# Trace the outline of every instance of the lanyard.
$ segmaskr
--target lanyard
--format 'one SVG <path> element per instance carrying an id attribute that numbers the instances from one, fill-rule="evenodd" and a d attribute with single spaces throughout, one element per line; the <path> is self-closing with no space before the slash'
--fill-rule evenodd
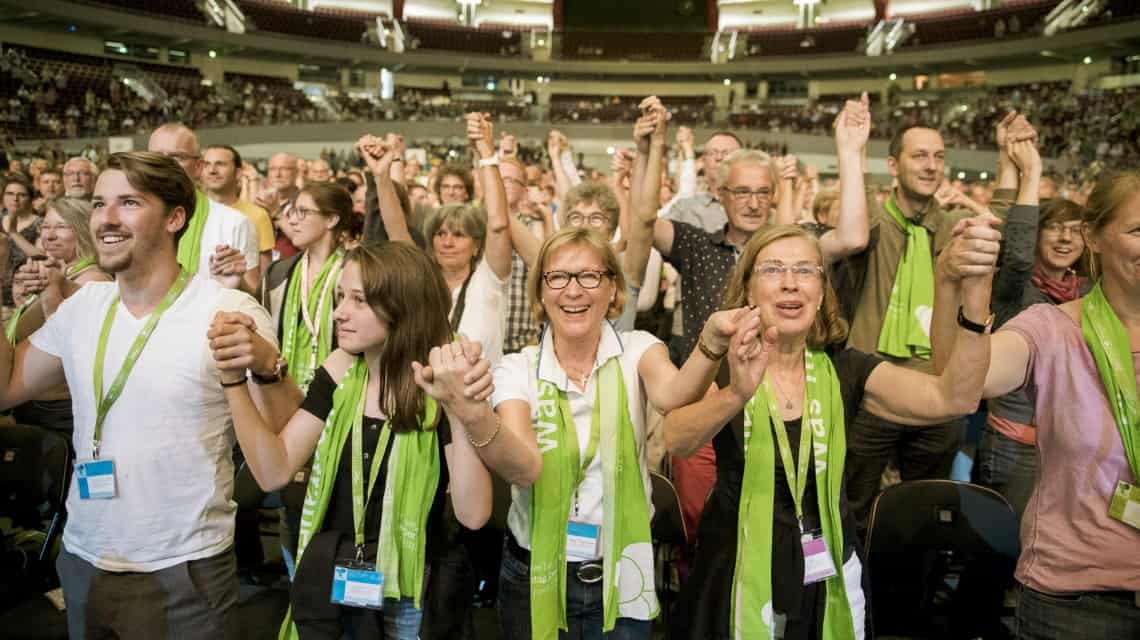
<path id="1" fill-rule="evenodd" d="M 363 561 L 363 548 L 365 540 L 364 525 L 366 507 L 378 477 L 382 461 L 391 439 L 390 421 L 386 421 L 383 427 L 372 459 L 367 486 L 367 496 L 365 492 L 363 473 L 363 419 L 367 382 L 365 382 L 365 390 L 361 395 L 352 427 L 352 489 L 354 532 L 354 541 L 356 549 L 356 561 Z"/>
<path id="2" fill-rule="evenodd" d="M 107 344 L 116 313 L 120 296 L 116 294 L 109 307 L 103 323 L 96 350 L 94 368 L 94 389 L 96 405 L 96 420 L 92 438 L 93 458 L 98 459 L 104 421 L 112 406 L 116 402 L 122 391 L 126 381 L 161 317 L 185 289 L 192 275 L 183 268 L 179 275 L 158 305 L 153 311 L 131 346 L 109 390 L 104 396 L 103 375 Z"/>
<path id="3" fill-rule="evenodd" d="M 308 306 L 309 300 L 309 254 L 307 250 L 302 257 L 301 271 L 301 316 L 312 338 L 309 365 L 309 369 L 315 369 L 318 349 L 320 328 L 323 320 L 327 296 L 330 288 L 336 279 L 329 271 L 338 260 L 338 256 L 335 251 L 328 257 L 319 274 L 318 279 L 323 275 L 327 275 L 319 297 L 316 312 L 316 323 L 309 314 Z"/>
<path id="4" fill-rule="evenodd" d="M 574 479 L 574 514 L 578 514 L 578 488 L 584 479 L 588 468 L 595 457 L 600 439 L 600 404 L 598 400 L 599 389 L 597 379 L 595 385 L 595 400 L 591 418 L 591 429 L 586 453 L 584 458 L 580 457 L 575 423 L 568 401 L 566 392 L 559 392 L 558 405 L 563 424 L 566 424 L 575 446 L 571 447 L 571 455 L 577 469 Z"/>
<path id="5" fill-rule="evenodd" d="M 808 472 L 808 462 L 811 456 L 811 444 L 812 436 L 810 427 L 801 420 L 800 440 L 798 464 L 793 461 L 788 436 L 779 405 L 775 398 L 766 375 L 764 382 L 772 425 L 776 435 L 782 463 L 794 504 L 795 512 L 801 535 L 803 531 L 803 509 L 802 502 L 806 487 Z"/>

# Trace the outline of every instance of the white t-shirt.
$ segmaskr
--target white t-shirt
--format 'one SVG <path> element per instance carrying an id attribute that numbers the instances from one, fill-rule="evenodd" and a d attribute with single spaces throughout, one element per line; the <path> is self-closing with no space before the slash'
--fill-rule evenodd
<path id="1" fill-rule="evenodd" d="M 211 199 L 209 203 L 209 214 L 202 234 L 198 273 L 209 275 L 210 271 L 209 260 L 218 245 L 228 245 L 242 253 L 245 258 L 247 270 L 259 266 L 259 249 L 257 232 L 254 223 L 240 211 Z"/>
<path id="2" fill-rule="evenodd" d="M 627 393 L 627 402 L 636 442 L 639 464 L 650 514 L 654 512 L 651 499 L 652 492 L 646 453 L 646 408 L 647 400 L 638 367 L 641 358 L 650 347 L 662 343 L 652 334 L 642 331 L 617 332 L 605 322 L 594 366 L 586 385 L 586 394 L 582 393 L 571 383 L 555 356 L 552 337 L 549 331 L 545 331 L 539 345 L 525 347 L 521 352 L 505 355 L 493 371 L 495 390 L 491 399 L 494 407 L 507 400 L 523 400 L 531 406 L 532 426 L 537 417 L 538 395 L 537 378 L 547 381 L 566 392 L 579 444 L 579 456 L 585 456 L 588 447 L 597 380 L 597 370 L 612 357 L 618 357 Z M 577 521 L 602 525 L 604 515 L 601 455 L 597 453 L 594 457 L 579 488 Z M 518 542 L 524 548 L 529 549 L 531 489 L 511 485 L 512 500 L 507 523 Z"/>
<path id="3" fill-rule="evenodd" d="M 499 279 L 484 257 L 471 275 L 465 299 L 465 307 L 458 326 L 458 332 L 471 340 L 476 340 L 482 343 L 484 357 L 495 364 L 502 356 L 503 341 L 506 328 L 505 304 L 510 278 Z M 451 290 L 453 308 L 458 302 L 462 285 Z"/>
<path id="4" fill-rule="evenodd" d="M 232 451 L 235 438 L 230 414 L 205 334 L 216 311 L 240 311 L 256 319 L 259 335 L 276 344 L 276 336 L 267 313 L 249 294 L 225 288 L 203 274 L 193 278 L 185 290 L 161 318 L 104 421 L 100 458 L 114 460 L 117 496 L 107 500 L 79 500 L 77 483 L 72 482 L 67 502 L 68 519 L 63 536 L 66 549 L 103 570 L 149 572 L 226 551 L 233 543 L 235 503 L 231 500 L 234 474 Z M 80 462 L 91 459 L 95 410 L 93 370 L 98 339 L 109 305 L 118 292 L 116 283 L 88 283 L 64 303 L 30 339 L 35 348 L 61 359 L 71 395 L 74 415 L 74 445 Z M 109 389 L 147 317 L 135 319 L 120 301 L 107 345 L 104 364 L 104 387 Z"/>

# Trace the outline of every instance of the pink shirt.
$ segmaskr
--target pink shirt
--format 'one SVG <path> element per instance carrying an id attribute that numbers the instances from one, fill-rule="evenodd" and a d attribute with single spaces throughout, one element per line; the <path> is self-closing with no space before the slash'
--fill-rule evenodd
<path id="1" fill-rule="evenodd" d="M 1056 305 L 1035 304 L 1006 324 L 1001 331 L 1011 330 L 1022 336 L 1029 345 L 1030 357 L 1026 388 L 1035 407 L 1040 476 L 1023 516 L 1021 531 L 1022 550 L 1015 576 L 1022 584 L 1039 591 L 1056 594 L 1087 591 L 1140 591 L 1140 531 L 1108 516 L 1109 502 L 1118 480 L 1135 482 L 1127 462 L 1119 432 L 1094 361 L 1078 325 Z M 1134 364 L 1140 372 L 1140 354 L 1133 353 Z"/>

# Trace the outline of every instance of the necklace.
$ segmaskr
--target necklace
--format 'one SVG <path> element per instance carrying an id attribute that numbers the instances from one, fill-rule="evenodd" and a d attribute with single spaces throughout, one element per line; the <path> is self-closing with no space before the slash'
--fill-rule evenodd
<path id="1" fill-rule="evenodd" d="M 775 386 L 778 394 L 785 399 L 785 409 L 791 411 L 794 407 L 794 406 L 790 396 L 783 392 L 782 388 L 778 381 L 776 376 L 774 374 L 770 376 L 770 378 Z"/>

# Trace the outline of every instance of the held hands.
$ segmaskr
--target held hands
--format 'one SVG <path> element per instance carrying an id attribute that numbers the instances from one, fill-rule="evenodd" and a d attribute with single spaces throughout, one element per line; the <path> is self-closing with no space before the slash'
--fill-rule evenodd
<path id="1" fill-rule="evenodd" d="M 997 228 L 1002 222 L 991 214 L 983 214 L 960 220 L 953 230 L 951 241 L 939 255 L 937 263 L 938 274 L 949 281 L 966 283 L 967 280 L 987 279 L 995 270 L 1000 249 L 1001 233 Z"/>
<path id="2" fill-rule="evenodd" d="M 1022 174 L 1040 174 L 1042 170 L 1042 161 L 1038 150 L 1035 144 L 1029 140 L 1020 140 L 1008 143 L 1005 151 L 1008 155 L 1013 163 Z"/>
<path id="3" fill-rule="evenodd" d="M 1015 111 L 1010 111 L 996 126 L 996 141 L 1000 150 L 1005 151 L 1010 143 L 1024 141 L 1036 143 L 1038 136 L 1036 131 L 1024 116 Z"/>
<path id="4" fill-rule="evenodd" d="M 554 161 L 561 156 L 562 152 L 570 148 L 568 138 L 558 130 L 551 130 L 548 135 L 547 142 L 547 147 L 548 153 L 552 161 Z"/>
<path id="5" fill-rule="evenodd" d="M 722 310 L 713 313 L 706 322 L 701 334 L 700 340 L 710 349 L 718 354 L 728 351 L 733 337 L 740 336 L 743 346 L 751 349 L 755 348 L 757 333 L 762 326 L 759 308 L 755 307 L 743 307 L 735 309 Z"/>
<path id="6" fill-rule="evenodd" d="M 53 290 L 59 296 L 65 279 L 65 264 L 61 261 L 50 257 L 44 260 L 28 259 L 13 275 L 13 296 L 18 303 L 22 303 L 28 296 L 39 294 L 46 294 Z"/>
<path id="7" fill-rule="evenodd" d="M 778 337 L 777 327 L 768 327 L 758 338 L 754 338 L 751 347 L 742 340 L 743 336 L 737 335 L 733 337 L 728 354 L 730 377 L 730 390 L 734 396 L 742 405 L 752 398 L 763 379 L 771 353 L 774 351 Z"/>
<path id="8" fill-rule="evenodd" d="M 426 393 L 445 405 L 460 402 L 483 403 L 490 397 L 494 390 L 491 363 L 482 356 L 482 347 L 480 343 L 461 336 L 457 340 L 441 346 L 433 347 L 429 354 L 427 366 L 416 361 L 412 363 L 416 383 Z"/>
<path id="9" fill-rule="evenodd" d="M 279 353 L 273 344 L 267 341 L 258 334 L 255 321 L 248 315 L 238 312 L 217 312 L 212 320 L 207 336 L 216 365 L 221 372 L 223 383 L 237 382 L 245 379 L 247 370 L 251 370 L 256 374 L 268 377 L 274 374 Z"/>
<path id="10" fill-rule="evenodd" d="M 390 177 L 392 163 L 400 154 L 398 147 L 403 144 L 402 137 L 390 133 L 385 140 L 373 135 L 365 135 L 358 139 L 355 148 L 365 161 L 370 171 L 377 178 Z"/>
<path id="11" fill-rule="evenodd" d="M 790 181 L 794 184 L 798 177 L 798 158 L 793 154 L 788 154 L 777 159 L 776 163 L 780 181 Z"/>
<path id="12" fill-rule="evenodd" d="M 835 132 L 836 144 L 839 152 L 860 152 L 864 150 L 869 138 L 871 127 L 871 119 L 868 94 L 864 91 L 859 100 L 847 100 L 843 110 L 836 116 L 833 126 Z"/>
<path id="13" fill-rule="evenodd" d="M 518 146 L 517 139 L 514 135 L 507 133 L 503 133 L 500 139 L 499 148 L 500 156 L 504 158 L 513 157 L 517 157 Z"/>
<path id="14" fill-rule="evenodd" d="M 228 245 L 221 244 L 216 246 L 215 251 L 209 258 L 209 268 L 211 276 L 227 288 L 234 289 L 239 288 L 247 268 L 244 255 L 236 249 Z"/>
<path id="15" fill-rule="evenodd" d="M 492 157 L 495 153 L 493 126 L 488 114 L 475 112 L 466 114 L 466 133 L 469 143 L 474 147 L 481 158 L 486 159 Z"/>
<path id="16" fill-rule="evenodd" d="M 694 158 L 695 141 L 693 132 L 691 128 L 686 126 L 680 126 L 677 131 L 676 136 L 676 144 L 681 150 L 685 159 Z"/>

